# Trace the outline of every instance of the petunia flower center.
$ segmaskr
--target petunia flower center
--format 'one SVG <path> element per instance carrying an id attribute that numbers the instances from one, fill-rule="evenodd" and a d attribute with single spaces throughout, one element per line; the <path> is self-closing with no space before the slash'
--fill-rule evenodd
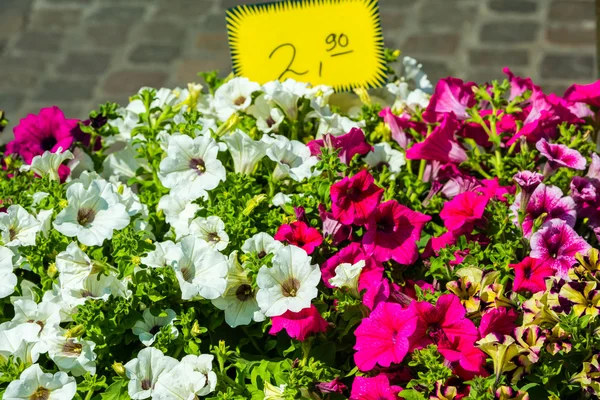
<path id="1" fill-rule="evenodd" d="M 268 127 L 271 128 L 275 123 L 275 122 L 272 117 L 269 116 L 266 120 L 267 121 L 265 121 Z"/>
<path id="2" fill-rule="evenodd" d="M 16 237 L 17 233 L 15 229 L 11 227 L 8 231 L 9 235 L 9 238 L 11 241 L 16 239 Z"/>
<path id="3" fill-rule="evenodd" d="M 39 386 L 36 390 L 29 398 L 31 400 L 48 400 L 50 397 L 50 392 L 47 388 Z"/>
<path id="4" fill-rule="evenodd" d="M 394 229 L 395 225 L 394 219 L 385 217 L 377 221 L 377 230 L 386 232 L 391 231 Z"/>
<path id="5" fill-rule="evenodd" d="M 246 100 L 246 97 L 242 96 L 238 96 L 234 101 L 234 103 L 236 106 L 240 106 L 244 104 Z"/>
<path id="6" fill-rule="evenodd" d="M 246 284 L 241 284 L 237 289 L 235 294 L 237 299 L 242 302 L 244 302 L 254 297 L 253 294 L 252 288 L 250 285 Z"/>
<path id="7" fill-rule="evenodd" d="M 191 283 L 194 277 L 194 272 L 192 268 L 185 267 L 181 269 L 182 277 L 183 275 L 184 280 Z"/>
<path id="8" fill-rule="evenodd" d="M 75 343 L 72 339 L 70 339 L 63 345 L 62 352 L 64 353 L 72 355 L 78 355 L 82 353 L 82 350 L 83 346 L 79 343 Z"/>
<path id="9" fill-rule="evenodd" d="M 89 290 L 83 290 L 81 293 L 81 297 L 83 298 L 94 297 L 94 294 Z"/>
<path id="10" fill-rule="evenodd" d="M 211 242 L 217 243 L 221 240 L 219 236 L 216 232 L 211 232 L 207 235 L 208 237 L 208 241 Z"/>
<path id="11" fill-rule="evenodd" d="M 78 210 L 77 215 L 77 222 L 82 226 L 86 226 L 90 224 L 94 221 L 96 214 L 94 210 L 89 208 L 82 208 Z"/>
<path id="12" fill-rule="evenodd" d="M 290 278 L 284 282 L 281 286 L 282 294 L 286 297 L 296 297 L 298 291 L 300 287 L 300 283 L 297 279 L 293 278 Z"/>
<path id="13" fill-rule="evenodd" d="M 190 169 L 194 170 L 198 175 L 202 175 L 206 170 L 205 163 L 202 159 L 198 158 L 194 159 L 190 159 L 189 165 Z"/>
<path id="14" fill-rule="evenodd" d="M 260 259 L 264 258 L 266 256 L 266 252 L 263 250 L 257 254 L 257 257 Z"/>
<path id="15" fill-rule="evenodd" d="M 156 325 L 152 327 L 149 331 L 150 334 L 154 335 L 159 332 L 161 327 L 158 325 Z"/>
<path id="16" fill-rule="evenodd" d="M 47 136 L 41 140 L 40 147 L 45 151 L 51 151 L 56 144 L 57 144 L 57 139 L 53 136 Z"/>
<path id="17" fill-rule="evenodd" d="M 144 390 L 148 390 L 152 388 L 152 381 L 151 383 L 150 379 L 145 379 L 141 381 L 141 388 Z"/>

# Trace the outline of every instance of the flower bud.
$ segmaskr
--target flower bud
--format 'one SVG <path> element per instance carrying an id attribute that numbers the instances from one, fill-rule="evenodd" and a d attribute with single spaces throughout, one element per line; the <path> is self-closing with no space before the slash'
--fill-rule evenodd
<path id="1" fill-rule="evenodd" d="M 112 368 L 118 376 L 122 377 L 126 377 L 126 371 L 123 364 L 121 363 L 115 362 L 112 364 Z"/>

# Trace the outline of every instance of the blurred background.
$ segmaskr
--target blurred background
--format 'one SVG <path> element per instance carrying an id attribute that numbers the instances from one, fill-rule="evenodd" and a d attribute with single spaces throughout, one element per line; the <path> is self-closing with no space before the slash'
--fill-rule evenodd
<path id="1" fill-rule="evenodd" d="M 225 10 L 236 5 L 261 2 L 249 0 L 0 0 L 0 108 L 6 111 L 11 122 L 0 139 L 2 143 L 12 138 L 12 126 L 28 113 L 37 113 L 41 107 L 55 105 L 61 107 L 68 118 L 85 118 L 90 110 L 109 100 L 123 103 L 142 86 L 163 87 L 183 86 L 188 82 L 197 81 L 196 72 L 218 69 L 225 75 L 231 71 L 225 22 Z M 593 0 L 379 0 L 385 44 L 422 63 L 433 84 L 439 79 L 451 75 L 478 82 L 502 78 L 502 68 L 508 66 L 517 74 L 530 77 L 547 91 L 561 94 L 571 83 L 589 83 L 595 79 L 595 4 Z"/>

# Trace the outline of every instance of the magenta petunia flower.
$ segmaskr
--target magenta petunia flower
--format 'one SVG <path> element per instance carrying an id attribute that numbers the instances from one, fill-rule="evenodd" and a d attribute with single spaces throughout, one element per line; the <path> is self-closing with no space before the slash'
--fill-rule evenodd
<path id="1" fill-rule="evenodd" d="M 522 95 L 526 91 L 540 90 L 539 86 L 535 85 L 529 77 L 525 78 L 515 76 L 509 68 L 504 68 L 503 71 L 508 77 L 511 88 L 509 97 L 509 101 L 511 101 L 517 97 Z"/>
<path id="2" fill-rule="evenodd" d="M 546 290 L 545 278 L 554 275 L 554 270 L 549 266 L 537 259 L 529 257 L 525 257 L 520 263 L 508 265 L 514 269 L 515 277 L 513 283 L 513 291 L 518 292 L 528 291 L 534 293 Z"/>
<path id="3" fill-rule="evenodd" d="M 366 224 L 367 230 L 362 239 L 363 246 L 367 254 L 382 262 L 392 259 L 400 264 L 409 265 L 415 262 L 418 257 L 417 243 L 420 239 L 422 229 L 426 223 L 430 221 L 431 217 L 412 210 L 400 204 L 393 199 L 384 203 L 380 204 Z"/>
<path id="4" fill-rule="evenodd" d="M 324 135 L 323 139 L 313 140 L 307 144 L 312 156 L 320 156 L 322 147 L 340 150 L 338 154 L 342 163 L 349 164 L 355 154 L 364 155 L 372 150 L 372 146 L 367 143 L 363 131 L 358 128 L 352 128 L 349 133 L 339 136 L 335 136 L 331 134 Z"/>
<path id="5" fill-rule="evenodd" d="M 556 218 L 565 221 L 569 226 L 574 226 L 576 221 L 576 210 L 575 203 L 572 198 L 568 196 L 564 196 L 560 188 L 553 186 L 547 186 L 542 183 L 533 191 L 525 208 L 525 216 L 522 225 L 523 233 L 525 237 L 531 236 L 534 222 L 543 214 L 546 214 L 545 221 Z M 522 207 L 521 200 L 521 196 L 517 196 L 515 203 L 512 208 L 514 210 Z"/>
<path id="6" fill-rule="evenodd" d="M 305 341 L 306 337 L 312 334 L 326 331 L 328 327 L 328 323 L 321 315 L 315 306 L 313 305 L 298 312 L 286 311 L 283 315 L 272 317 L 272 326 L 268 334 L 275 335 L 283 329 L 292 338 L 301 341 Z"/>
<path id="7" fill-rule="evenodd" d="M 486 360 L 487 356 L 474 345 L 474 341 L 463 337 L 443 338 L 438 344 L 438 351 L 447 361 L 455 374 L 464 380 L 469 380 L 476 376 L 488 376 L 489 374 L 485 368 Z"/>
<path id="8" fill-rule="evenodd" d="M 539 184 L 543 182 L 543 175 L 536 172 L 526 170 L 524 171 L 520 171 L 513 176 L 513 178 L 522 191 L 531 194 L 536 189 Z"/>
<path id="9" fill-rule="evenodd" d="M 374 269 L 379 269 L 383 272 L 383 266 L 371 257 L 367 257 L 360 243 L 352 242 L 347 246 L 343 247 L 336 253 L 320 265 L 321 267 L 322 278 L 326 287 L 333 287 L 328 281 L 335 276 L 335 268 L 344 263 L 355 264 L 360 261 L 365 261 L 365 265 L 362 272 Z"/>
<path id="10" fill-rule="evenodd" d="M 564 99 L 569 101 L 576 102 L 582 102 L 592 106 L 600 108 L 600 80 L 593 83 L 585 85 L 574 84 L 567 89 L 564 94 Z"/>
<path id="11" fill-rule="evenodd" d="M 332 210 L 334 218 L 347 225 L 353 224 L 362 226 L 376 209 L 383 195 L 383 190 L 374 184 L 374 180 L 371 174 L 364 169 L 351 178 L 346 177 L 340 181 L 332 185 L 330 191 L 332 202 Z"/>
<path id="12" fill-rule="evenodd" d="M 308 255 L 314 252 L 315 248 L 321 245 L 323 238 L 317 229 L 309 226 L 304 222 L 300 221 L 292 222 L 294 223 L 281 225 L 274 237 L 277 240 L 291 244 L 301 248 L 307 252 Z"/>
<path id="13" fill-rule="evenodd" d="M 572 227 L 560 219 L 553 219 L 545 222 L 541 229 L 532 235 L 530 243 L 531 249 L 530 257 L 538 259 L 543 263 L 551 267 L 559 277 L 568 278 L 568 271 L 576 261 L 575 255 L 579 253 L 585 254 L 591 247 L 587 242 L 576 233 Z"/>
<path id="14" fill-rule="evenodd" d="M 402 119 L 394 114 L 392 113 L 391 109 L 388 107 L 382 110 L 379 114 L 380 117 L 382 117 L 385 123 L 390 129 L 392 138 L 399 144 L 402 149 L 406 149 L 412 141 L 410 135 L 406 133 L 403 126 L 407 121 L 407 119 Z"/>
<path id="15" fill-rule="evenodd" d="M 450 178 L 443 186 L 440 191 L 446 198 L 451 199 L 458 195 L 462 193 L 469 192 L 474 192 L 483 185 L 474 177 L 465 175 L 457 175 Z"/>
<path id="16" fill-rule="evenodd" d="M 63 113 L 57 106 L 48 108 L 42 108 L 38 115 L 30 114 L 19 123 L 14 129 L 14 140 L 7 144 L 6 154 L 19 154 L 27 164 L 30 164 L 33 158 L 38 155 L 42 155 L 45 151 L 57 152 L 60 147 L 64 150 L 69 149 L 74 140 L 73 130 L 77 127 L 78 120 L 72 119 L 66 119 Z"/>
<path id="17" fill-rule="evenodd" d="M 441 114 L 447 114 L 452 113 L 460 120 L 465 120 L 470 118 L 467 109 L 475 106 L 476 102 L 475 96 L 472 88 L 477 85 L 473 82 L 465 82 L 457 78 L 449 77 L 438 81 L 433 94 L 423 116 L 426 121 L 431 122 L 438 120 Z"/>
<path id="18" fill-rule="evenodd" d="M 540 152 L 544 156 L 547 158 L 547 167 L 549 167 L 549 172 L 560 167 L 565 167 L 578 170 L 584 170 L 587 164 L 586 160 L 577 150 L 568 148 L 566 145 L 558 144 L 553 144 L 548 142 L 543 138 L 537 142 L 536 147 Z"/>
<path id="19" fill-rule="evenodd" d="M 481 338 L 485 337 L 490 333 L 505 335 L 512 335 L 513 331 L 516 326 L 516 320 L 518 315 L 513 308 L 500 307 L 498 308 L 492 308 L 485 311 L 482 316 L 478 330 Z"/>
<path id="20" fill-rule="evenodd" d="M 442 219 L 446 228 L 458 235 L 471 232 L 477 224 L 481 222 L 486 207 L 489 201 L 489 197 L 473 192 L 466 192 L 458 195 L 451 200 L 445 203 L 440 213 Z"/>
<path id="21" fill-rule="evenodd" d="M 390 385 L 389 379 L 386 374 L 381 373 L 374 377 L 368 377 L 356 376 L 353 381 L 350 400 L 398 400 L 398 393 L 403 389 L 398 386 Z"/>
<path id="22" fill-rule="evenodd" d="M 332 380 L 327 382 L 319 382 L 316 386 L 322 394 L 328 393 L 336 393 L 341 394 L 348 389 L 346 385 L 337 377 Z"/>
<path id="23" fill-rule="evenodd" d="M 337 220 L 333 217 L 333 213 L 327 211 L 323 204 L 319 204 L 318 209 L 320 218 L 321 218 L 323 225 L 322 227 L 323 235 L 327 237 L 330 236 L 333 240 L 333 244 L 336 245 L 346 240 L 350 239 L 352 232 L 352 227 L 344 224 Z"/>
<path id="24" fill-rule="evenodd" d="M 439 126 L 435 127 L 433 131 L 427 136 L 423 142 L 415 143 L 406 153 L 406 158 L 411 159 L 437 161 L 449 163 L 461 163 L 467 160 L 467 154 L 463 147 L 457 142 L 454 137 L 458 127 L 458 123 L 454 114 L 444 114 L 443 118 Z"/>
<path id="25" fill-rule="evenodd" d="M 368 317 L 363 319 L 355 332 L 356 339 L 354 361 L 360 371 L 367 371 L 373 369 L 376 364 L 387 367 L 394 363 L 401 363 L 408 352 L 410 346 L 409 337 L 415 332 L 417 321 L 416 315 L 410 311 L 395 303 L 381 302 Z"/>

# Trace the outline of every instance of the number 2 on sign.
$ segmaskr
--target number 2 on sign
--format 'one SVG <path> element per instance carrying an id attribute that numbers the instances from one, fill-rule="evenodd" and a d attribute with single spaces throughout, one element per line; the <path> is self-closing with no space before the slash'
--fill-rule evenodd
<path id="1" fill-rule="evenodd" d="M 331 33 L 326 37 L 325 42 L 330 47 L 326 49 L 328 53 L 339 47 L 338 51 L 334 53 L 330 53 L 330 57 L 336 57 L 352 53 L 355 50 L 346 50 L 349 44 L 349 37 L 343 33 L 339 34 Z M 291 58 L 285 70 L 278 76 L 278 80 L 281 80 L 286 73 L 291 73 L 300 76 L 307 74 L 309 70 L 301 72 L 292 69 L 292 66 L 295 60 L 297 52 L 296 47 L 291 43 L 284 43 L 275 47 L 269 55 L 269 60 L 280 50 L 287 48 L 291 49 Z M 322 77 L 323 61 L 320 61 L 319 66 L 319 77 Z"/>

